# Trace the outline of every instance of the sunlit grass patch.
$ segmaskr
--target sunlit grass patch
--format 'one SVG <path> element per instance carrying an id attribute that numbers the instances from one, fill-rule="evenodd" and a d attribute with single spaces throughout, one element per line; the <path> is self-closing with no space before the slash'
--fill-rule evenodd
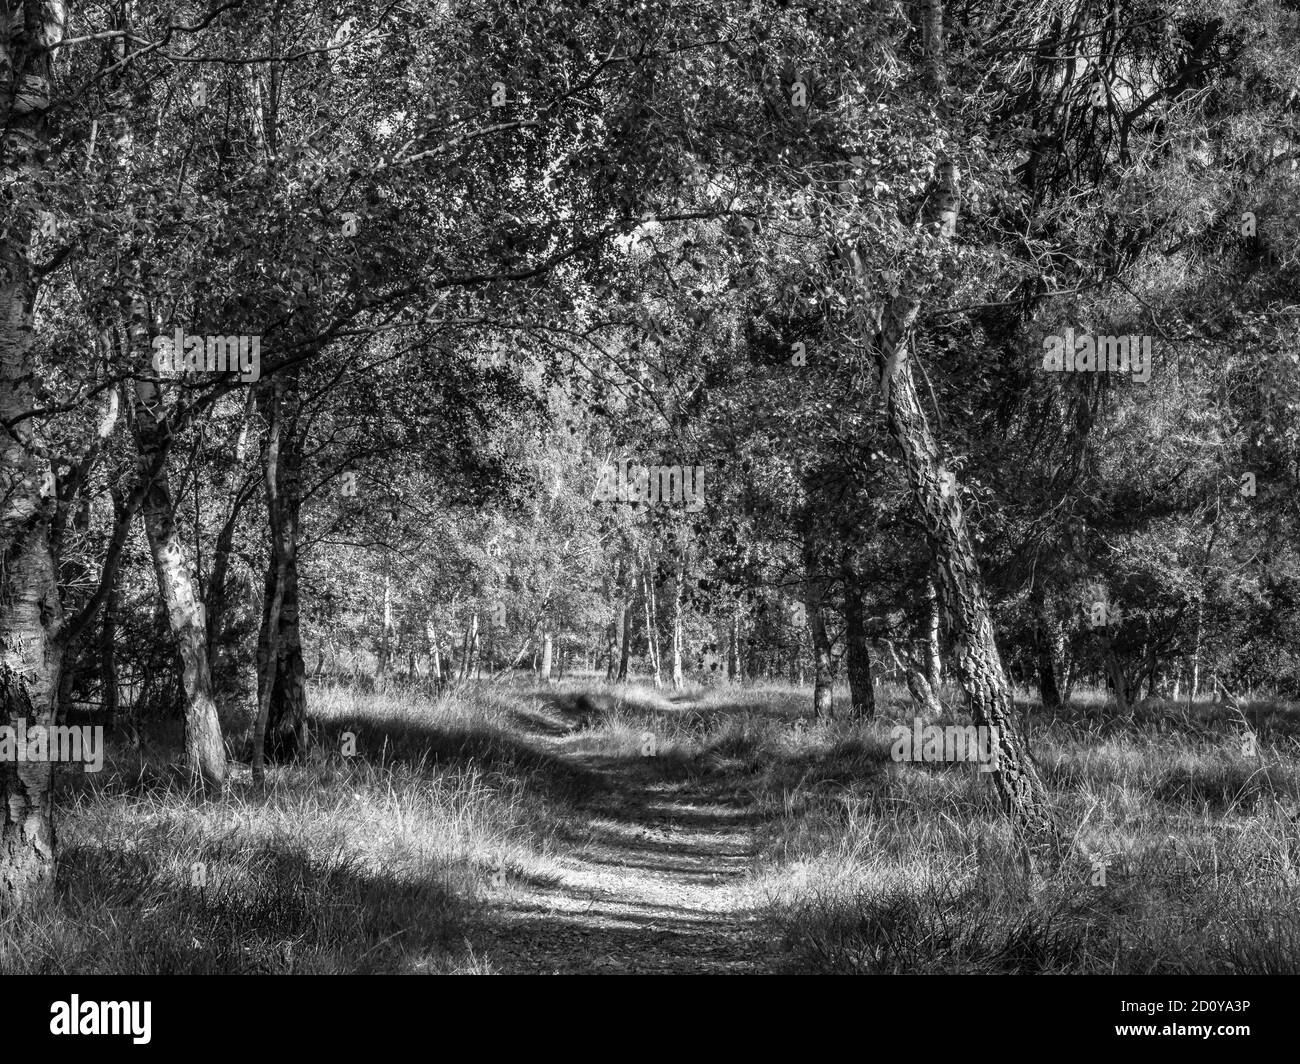
<path id="1" fill-rule="evenodd" d="M 698 772 L 720 790 L 746 793 L 763 812 L 752 888 L 786 948 L 785 965 L 795 970 L 862 972 L 1013 972 L 1274 971 L 1300 968 L 1300 955 L 1284 953 L 1297 928 L 1297 763 L 1284 744 L 1262 739 L 1253 757 L 1243 753 L 1240 721 L 1208 702 L 1164 725 L 1149 715 L 1123 722 L 1105 714 L 1105 697 L 1093 691 L 1054 714 L 1030 717 L 1031 746 L 1071 843 L 1069 857 L 1047 880 L 1030 876 L 989 781 L 961 766 L 896 764 L 889 759 L 890 727 L 910 721 L 914 710 L 898 691 L 881 688 L 876 720 L 806 720 L 810 694 L 777 686 L 768 692 L 751 688 L 709 691 L 689 743 Z M 1272 735 L 1285 735 L 1292 716 L 1270 706 Z M 962 723 L 959 707 L 949 701 L 942 719 Z"/>
<path id="2" fill-rule="evenodd" d="M 448 971 L 481 963 L 464 958 L 462 927 L 486 898 L 520 880 L 554 881 L 554 843 L 569 828 L 564 796 L 583 792 L 581 776 L 528 746 L 507 728 L 510 699 L 493 692 L 437 700 L 331 691 L 321 691 L 313 706 L 322 743 L 315 758 L 271 768 L 266 790 L 255 788 L 238 768 L 223 796 L 204 800 L 189 792 L 178 774 L 119 747 L 102 774 L 69 781 L 60 801 L 59 828 L 63 848 L 55 902 L 49 907 L 0 923 L 0 970 L 7 972 L 253 972 Z M 330 742 L 352 728 L 357 744 L 351 756 Z"/>

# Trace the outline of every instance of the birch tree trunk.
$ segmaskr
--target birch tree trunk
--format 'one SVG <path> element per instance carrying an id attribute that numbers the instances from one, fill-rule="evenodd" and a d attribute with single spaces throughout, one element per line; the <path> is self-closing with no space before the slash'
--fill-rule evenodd
<path id="1" fill-rule="evenodd" d="M 1198 598 L 1196 612 L 1193 647 L 1190 669 L 1190 679 L 1188 691 L 1188 703 L 1189 709 L 1199 694 L 1200 678 L 1200 657 L 1203 628 L 1203 599 Z"/>
<path id="2" fill-rule="evenodd" d="M 740 642 L 740 605 L 738 601 L 733 607 L 730 628 L 728 676 L 730 681 L 738 684 L 743 683 L 744 678 Z"/>
<path id="3" fill-rule="evenodd" d="M 653 578 L 648 559 L 642 577 L 647 643 L 647 652 L 652 669 L 654 686 L 658 689 L 662 684 L 658 647 L 655 612 Z"/>
<path id="4" fill-rule="evenodd" d="M 273 395 L 278 421 L 278 452 L 275 471 L 274 507 L 268 495 L 268 531 L 273 546 L 264 583 L 263 611 L 259 640 L 259 702 L 263 684 L 270 683 L 265 752 L 274 760 L 284 760 L 305 754 L 310 745 L 304 657 L 302 648 L 298 556 L 302 491 L 301 477 L 303 444 L 299 424 L 299 377 L 296 369 L 276 378 Z M 275 645 L 275 669 L 268 669 L 270 646 Z M 391 629 L 391 602 L 386 609 L 386 623 Z M 273 613 L 269 606 L 278 594 L 279 608 Z"/>
<path id="5" fill-rule="evenodd" d="M 911 495 L 937 563 L 940 596 L 951 619 L 958 678 L 969 699 L 975 725 L 997 728 L 999 768 L 991 774 L 1006 814 L 1036 841 L 1057 842 L 1057 835 L 1044 786 L 1015 725 L 1012 698 L 994 634 L 987 594 L 965 517 L 955 476 L 944 469 L 916 383 L 907 349 L 922 301 L 914 291 L 904 291 L 889 302 L 871 348 L 879 372 L 889 430 L 901 453 Z M 945 241 L 955 233 L 959 203 L 958 175 L 954 161 L 941 157 L 921 218 L 936 240 Z M 927 33 L 938 41 L 927 50 L 932 91 L 943 93 L 942 38 L 942 9 L 937 0 L 927 0 Z"/>
<path id="6" fill-rule="evenodd" d="M 873 352 L 887 391 L 887 413 L 890 432 L 902 452 L 909 487 L 937 560 L 940 592 L 952 619 L 958 677 L 970 700 L 975 725 L 996 728 L 999 736 L 999 768 L 991 774 L 1007 814 L 1019 825 L 1035 833 L 1053 831 L 1044 787 L 1015 727 L 1010 692 L 994 634 L 987 596 L 954 479 L 943 478 L 939 454 L 904 351 L 919 308 L 917 299 L 892 304 Z"/>
<path id="7" fill-rule="evenodd" d="M 426 619 L 425 631 L 429 657 L 429 671 L 435 692 L 440 691 L 443 683 L 442 661 L 439 637 L 437 629 L 431 620 Z"/>
<path id="8" fill-rule="evenodd" d="M 933 578 L 927 578 L 926 592 L 927 602 L 927 638 L 926 679 L 934 695 L 938 696 L 942 680 L 942 664 L 940 631 L 941 625 L 941 610 L 937 591 Z"/>
<path id="9" fill-rule="evenodd" d="M 75 689 L 82 679 L 87 662 L 83 660 L 85 648 L 82 636 L 65 627 L 62 642 L 61 667 L 56 697 L 55 722 L 62 725 L 66 722 Z M 74 488 L 76 495 L 69 500 L 61 484 L 60 496 L 66 501 L 60 507 L 61 512 L 74 508 L 70 526 L 83 536 L 90 526 L 90 494 L 88 486 L 84 479 Z M 60 588 L 83 587 L 90 582 L 91 572 L 86 556 L 79 554 L 71 559 L 65 559 L 56 569 L 56 583 Z M 52 555 L 57 560 L 63 558 L 63 538 L 65 534 L 66 511 L 60 513 L 56 518 L 50 539 Z M 68 610 L 70 597 L 65 589 L 63 596 L 64 609 L 74 614 L 84 608 L 86 595 L 72 595 L 72 609 Z"/>
<path id="10" fill-rule="evenodd" d="M 685 562 L 683 549 L 679 547 L 675 550 L 672 613 L 671 681 L 674 689 L 681 689 L 684 681 L 682 655 L 683 623 L 683 593 Z"/>
<path id="11" fill-rule="evenodd" d="M 232 659 L 238 650 L 238 642 L 229 620 L 227 588 L 230 562 L 234 547 L 234 533 L 243 503 L 237 495 L 218 534 L 213 553 L 213 561 L 205 596 L 205 606 L 207 625 L 207 651 L 213 679 L 214 698 L 218 707 L 218 716 L 223 723 L 229 719 L 229 709 L 238 699 L 241 692 L 238 663 Z"/>
<path id="12" fill-rule="evenodd" d="M 620 614 L 621 629 L 619 636 L 621 643 L 618 668 L 615 679 L 619 682 L 625 681 L 628 676 L 631 642 L 632 618 L 632 607 L 634 583 L 631 560 L 625 560 L 624 577 L 624 588 L 620 604 Z"/>
<path id="13" fill-rule="evenodd" d="M 280 616 L 284 594 L 283 571 L 284 542 L 280 536 L 274 536 L 271 543 L 273 583 L 266 607 L 265 640 L 261 648 L 262 659 L 259 663 L 259 700 L 253 740 L 252 779 L 257 786 L 265 785 L 265 743 L 271 700 L 278 668 Z M 278 496 L 283 382 L 276 380 L 272 386 L 273 398 L 265 470 L 266 498 L 273 528 L 284 529 L 280 518 L 280 500 Z"/>
<path id="14" fill-rule="evenodd" d="M 99 657 L 103 724 L 107 732 L 111 734 L 116 729 L 119 704 L 118 676 L 115 649 L 117 635 L 117 616 L 120 600 L 120 569 L 116 569 L 112 576 L 103 609 Z"/>
<path id="15" fill-rule="evenodd" d="M 387 673 L 392 654 L 393 611 L 392 600 L 391 557 L 385 552 L 384 561 L 381 607 L 381 630 L 379 644 L 376 677 L 376 688 L 382 689 L 386 681 Z M 468 643 L 462 669 L 464 679 L 468 679 L 469 674 Z"/>
<path id="16" fill-rule="evenodd" d="M 1106 629 L 1100 628 L 1103 666 L 1113 687 L 1118 715 L 1125 717 L 1130 716 L 1130 694 L 1126 674 L 1113 648 L 1112 641 Z"/>
<path id="17" fill-rule="evenodd" d="M 204 789 L 221 790 L 225 776 L 225 753 L 209 669 L 206 616 L 176 518 L 166 461 L 173 440 L 160 386 L 154 383 L 148 339 L 148 314 L 145 305 L 137 299 L 131 303 L 129 337 L 136 364 L 142 368 L 137 378 L 134 429 L 139 470 L 146 479 L 143 496 L 142 519 L 159 589 L 175 642 L 185 703 L 185 749 L 187 766 L 194 782 Z"/>
<path id="18" fill-rule="evenodd" d="M 833 695 L 833 680 L 830 643 L 827 633 L 823 611 L 819 600 L 817 605 L 809 614 L 809 623 L 814 653 L 814 710 L 817 717 L 830 718 L 834 716 Z"/>
<path id="19" fill-rule="evenodd" d="M 62 657 L 58 635 L 63 619 L 49 537 L 56 504 L 51 465 L 24 414 L 38 407 L 31 318 L 36 289 L 27 254 L 35 222 L 19 213 L 13 200 L 20 174 L 32 175 L 42 167 L 51 132 L 47 119 L 53 53 L 44 51 L 64 38 L 64 5 L 46 1 L 0 7 L 0 123 L 5 131 L 7 156 L 0 191 L 0 214 L 9 230 L 0 244 L 0 419 L 8 429 L 0 432 L 0 723 L 9 727 L 52 725 Z M 0 911 L 9 911 L 41 899 L 54 881 L 55 837 L 51 799 L 53 767 L 49 761 L 19 762 L 0 760 Z"/>
<path id="20" fill-rule="evenodd" d="M 908 645 L 904 645 L 904 656 L 901 656 L 891 640 L 885 640 L 896 670 L 903 677 L 914 705 L 921 715 L 927 718 L 938 717 L 942 712 L 943 708 L 938 698 L 928 682 L 922 662 Z"/>
<path id="21" fill-rule="evenodd" d="M 463 655 L 461 679 L 467 683 L 472 679 L 474 662 L 476 655 L 479 636 L 479 618 L 478 613 L 474 612 L 466 629 L 463 647 Z"/>
<path id="22" fill-rule="evenodd" d="M 620 665 L 618 656 L 626 622 L 627 605 L 624 590 L 624 560 L 620 557 L 617 563 L 614 587 L 614 607 L 607 647 L 608 658 L 606 674 L 606 681 L 612 681 L 619 678 Z"/>
<path id="23" fill-rule="evenodd" d="M 477 625 L 477 614 L 473 614 L 471 624 L 466 625 L 462 639 L 461 660 L 456 679 L 460 683 L 467 682 L 470 676 L 471 646 L 471 639 L 477 635 L 472 632 L 471 625 Z"/>
<path id="24" fill-rule="evenodd" d="M 234 553 L 234 536 L 242 510 L 255 493 L 257 481 L 250 478 L 244 483 L 235 482 L 230 488 L 229 503 L 214 546 L 212 565 L 205 593 L 208 659 L 213 678 L 213 692 L 223 726 L 230 718 L 230 709 L 243 698 L 246 684 L 240 658 L 243 642 L 239 628 L 231 621 L 229 579 L 230 563 Z M 256 389 L 250 387 L 235 450 L 235 470 L 242 470 L 247 450 L 249 427 L 256 409 Z"/>
<path id="25" fill-rule="evenodd" d="M 553 657 L 553 638 L 548 619 L 543 620 L 544 625 L 542 641 L 541 664 L 540 679 L 543 684 L 549 684 L 551 680 Z"/>
<path id="26" fill-rule="evenodd" d="M 813 705 L 815 716 L 819 718 L 833 718 L 833 679 L 831 669 L 831 649 L 823 612 L 823 583 L 817 568 L 812 539 L 805 538 L 804 557 L 805 571 L 804 602 L 813 653 L 814 677 Z"/>

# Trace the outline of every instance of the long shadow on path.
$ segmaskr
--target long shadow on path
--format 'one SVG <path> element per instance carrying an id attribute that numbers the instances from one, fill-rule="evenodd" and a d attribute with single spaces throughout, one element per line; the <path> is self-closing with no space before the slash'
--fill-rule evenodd
<path id="1" fill-rule="evenodd" d="M 509 882 L 470 935 L 470 946 L 494 970 L 506 974 L 691 974 L 756 973 L 774 969 L 766 946 L 759 936 L 743 883 L 751 861 L 755 815 L 751 808 L 720 802 L 695 784 L 666 781 L 651 759 L 610 758 L 574 751 L 572 737 L 555 737 L 552 726 L 535 727 L 529 739 L 570 764 L 575 772 L 605 781 L 580 808 L 590 827 L 586 843 L 559 858 L 560 880 L 552 884 Z M 560 718 L 574 729 L 573 710 L 588 711 L 587 703 L 553 708 L 569 710 Z"/>

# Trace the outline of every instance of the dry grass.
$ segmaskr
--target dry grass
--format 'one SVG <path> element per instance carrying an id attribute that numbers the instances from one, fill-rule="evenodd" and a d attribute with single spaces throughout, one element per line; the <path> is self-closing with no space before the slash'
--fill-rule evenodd
<path id="1" fill-rule="evenodd" d="M 816 972 L 1293 972 L 1300 969 L 1299 716 L 1294 706 L 1257 704 L 1237 718 L 1212 705 L 1147 707 L 1129 721 L 1114 721 L 1094 694 L 1051 716 L 1026 705 L 1033 745 L 1061 821 L 1074 833 L 1074 856 L 1047 882 L 1026 882 L 988 781 L 964 766 L 890 762 L 890 726 L 911 719 L 905 694 L 886 688 L 875 722 L 809 721 L 809 692 L 782 685 L 695 688 L 679 693 L 573 679 L 547 688 L 476 688 L 432 700 L 411 694 L 355 694 L 335 687 L 312 692 L 319 753 L 309 762 L 275 768 L 263 793 L 238 769 L 225 796 L 205 802 L 184 790 L 170 759 L 111 747 L 103 774 L 64 776 L 59 791 L 60 874 L 54 903 L 0 925 L 0 972 L 490 972 L 467 939 L 493 893 L 520 879 L 553 882 L 555 853 L 584 839 L 587 804 L 608 782 L 582 766 L 591 760 L 649 762 L 641 756 L 646 731 L 655 736 L 654 769 L 668 780 L 753 806 L 760 812 L 749 894 L 785 947 L 779 967 Z M 1248 726 L 1258 735 L 1258 757 L 1243 756 L 1240 736 Z M 566 736 L 558 746 L 536 736 Z"/>
<path id="2" fill-rule="evenodd" d="M 963 765 L 895 764 L 889 760 L 889 726 L 911 719 L 905 698 L 889 692 L 874 723 L 827 722 L 795 731 L 790 720 L 768 713 L 723 717 L 699 741 L 698 756 L 725 776 L 745 781 L 769 815 L 755 879 L 767 915 L 784 938 L 793 970 L 840 972 L 1268 973 L 1300 970 L 1300 838 L 1296 829 L 1300 775 L 1295 736 L 1300 720 L 1293 707 L 1259 704 L 1244 711 L 1259 739 L 1257 757 L 1243 757 L 1240 736 L 1246 725 L 1212 706 L 1150 708 L 1132 722 L 1118 724 L 1103 717 L 1097 697 L 1047 720 L 1031 711 L 1033 742 L 1061 822 L 1074 833 L 1074 855 L 1047 882 L 1027 882 L 987 780 Z M 744 706 L 754 695 L 736 693 Z"/>
<path id="3" fill-rule="evenodd" d="M 515 700 L 486 692 L 431 702 L 404 696 L 354 696 L 336 689 L 313 692 L 323 758 L 273 770 L 265 793 L 255 789 L 239 768 L 222 798 L 204 802 L 185 790 L 171 765 L 116 748 L 100 775 L 68 775 L 61 784 L 57 824 L 62 848 L 56 903 L 0 925 L 0 973 L 280 973 L 477 971 L 461 933 L 498 875 L 547 877 L 555 836 L 567 826 L 566 800 L 583 793 L 584 779 L 512 737 Z M 345 758 L 340 751 L 345 730 L 355 733 L 357 755 Z"/>

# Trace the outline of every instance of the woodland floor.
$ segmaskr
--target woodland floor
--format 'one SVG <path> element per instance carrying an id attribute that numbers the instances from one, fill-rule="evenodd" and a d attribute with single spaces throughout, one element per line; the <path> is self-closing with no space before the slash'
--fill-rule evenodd
<path id="1" fill-rule="evenodd" d="M 757 919 L 742 884 L 754 858 L 756 807 L 735 796 L 720 797 L 702 782 L 666 780 L 656 756 L 632 759 L 583 751 L 574 744 L 583 734 L 572 724 L 573 732 L 533 727 L 526 739 L 576 769 L 600 779 L 599 795 L 578 808 L 586 836 L 556 857 L 557 879 L 547 882 L 508 875 L 467 940 L 482 963 L 503 974 L 689 974 L 757 973 L 771 968 L 768 949 L 758 932 Z M 693 703 L 684 698 L 674 700 L 683 712 Z"/>
<path id="2" fill-rule="evenodd" d="M 235 735 L 230 785 L 217 800 L 191 793 L 181 766 L 180 723 L 154 722 L 147 750 L 111 741 L 102 773 L 63 772 L 55 798 L 61 855 L 53 902 L 0 921 L 0 974 L 661 973 L 1295 973 L 1300 966 L 1300 706 L 1258 702 L 1231 716 L 1212 703 L 1151 705 L 1118 720 L 1101 692 L 1085 692 L 1056 712 L 1021 704 L 1057 820 L 1071 831 L 1071 853 L 1044 884 L 1024 883 L 1015 837 L 984 776 L 961 764 L 894 763 L 891 733 L 914 715 L 906 690 L 881 684 L 874 720 L 810 720 L 808 689 L 767 683 L 665 690 L 577 677 L 549 685 L 480 685 L 430 698 L 426 692 L 324 684 L 313 691 L 314 756 L 272 768 L 265 789 L 247 779 L 247 735 Z M 963 720 L 959 694 L 950 691 L 943 721 Z M 644 733 L 655 735 L 655 756 L 641 756 Z M 1246 753 L 1244 729 L 1258 739 Z"/>

